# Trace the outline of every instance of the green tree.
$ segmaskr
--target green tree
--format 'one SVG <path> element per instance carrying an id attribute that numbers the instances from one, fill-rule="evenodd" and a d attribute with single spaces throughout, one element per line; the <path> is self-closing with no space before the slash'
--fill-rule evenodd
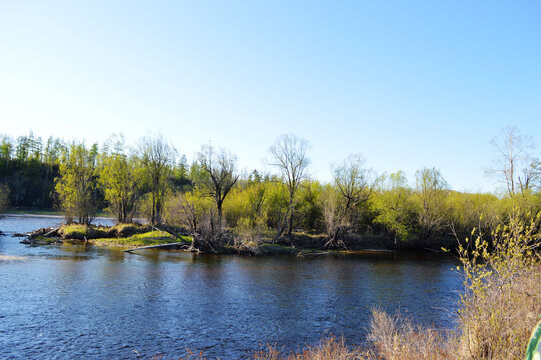
<path id="1" fill-rule="evenodd" d="M 318 181 L 307 179 L 302 182 L 302 185 L 299 189 L 298 200 L 295 210 L 297 214 L 298 222 L 299 227 L 306 231 L 324 231 L 323 216 L 323 209 L 321 199 L 321 195 L 323 191 L 323 186 Z"/>
<path id="2" fill-rule="evenodd" d="M 57 192 L 61 207 L 68 223 L 72 222 L 75 218 L 79 223 L 90 224 L 93 219 L 98 209 L 95 190 L 97 184 L 92 156 L 90 152 L 83 143 L 72 143 L 69 147 L 69 151 L 64 153 L 59 168 L 59 176 L 56 180 L 55 190 Z"/>
<path id="3" fill-rule="evenodd" d="M 400 240 L 405 241 L 410 240 L 414 233 L 415 209 L 411 199 L 412 195 L 412 189 L 408 186 L 405 174 L 400 171 L 383 178 L 380 189 L 371 196 L 370 203 L 370 207 L 376 214 L 374 220 L 375 223 L 383 225 L 386 230 Z"/>
<path id="4" fill-rule="evenodd" d="M 109 205 L 108 209 L 115 217 L 119 223 L 131 223 L 136 209 L 136 205 L 141 195 L 142 185 L 142 177 L 141 170 L 136 159 L 125 154 L 123 136 L 110 138 L 113 146 L 106 146 L 100 157 L 97 171 L 100 187 L 103 191 L 106 200 Z"/>
<path id="5" fill-rule="evenodd" d="M 140 140 L 138 146 L 137 157 L 144 170 L 143 173 L 150 192 L 150 210 L 149 219 L 152 225 L 159 225 L 162 221 L 162 214 L 165 202 L 165 197 L 169 187 L 167 180 L 171 172 L 176 156 L 176 149 L 160 135 L 152 137 L 145 137 Z"/>

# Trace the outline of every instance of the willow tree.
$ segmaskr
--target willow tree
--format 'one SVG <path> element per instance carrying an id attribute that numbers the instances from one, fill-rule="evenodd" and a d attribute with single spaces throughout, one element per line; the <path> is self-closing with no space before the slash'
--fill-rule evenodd
<path id="1" fill-rule="evenodd" d="M 145 137 L 140 140 L 138 144 L 137 154 L 137 158 L 143 168 L 143 174 L 149 187 L 151 207 L 149 219 L 152 225 L 159 225 L 162 221 L 162 214 L 165 202 L 165 197 L 168 187 L 167 180 L 172 170 L 176 156 L 176 151 L 173 145 L 169 144 L 161 134 L 153 137 Z"/>
<path id="2" fill-rule="evenodd" d="M 94 218 L 98 209 L 95 189 L 97 182 L 93 165 L 93 156 L 83 143 L 72 143 L 69 147 L 68 151 L 64 152 L 59 168 L 59 176 L 55 180 L 56 184 L 55 189 L 59 199 L 61 207 L 68 223 L 72 222 L 76 219 L 79 223 L 90 224 Z"/>
<path id="3" fill-rule="evenodd" d="M 286 217 L 287 221 L 287 237 L 291 243 L 295 211 L 294 207 L 297 193 L 302 180 L 307 176 L 306 170 L 311 160 L 307 157 L 308 143 L 305 139 L 292 135 L 283 135 L 278 137 L 269 150 L 272 156 L 269 164 L 278 168 L 281 174 L 288 191 L 289 199 Z M 278 229 L 278 237 L 283 231 L 283 229 Z"/>

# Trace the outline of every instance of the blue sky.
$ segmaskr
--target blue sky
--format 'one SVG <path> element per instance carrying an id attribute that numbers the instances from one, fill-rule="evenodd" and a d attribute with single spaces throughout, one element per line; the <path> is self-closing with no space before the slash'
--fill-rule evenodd
<path id="1" fill-rule="evenodd" d="M 538 141 L 541 128 L 541 2 L 537 1 L 296 1 L 165 2 L 161 1 L 0 1 L 0 133 L 17 136 L 33 131 L 37 135 L 103 141 L 111 134 L 122 132 L 130 144 L 147 133 L 161 131 L 190 160 L 201 144 L 211 142 L 236 154 L 243 169 L 264 168 L 263 160 L 276 136 L 291 132 L 311 142 L 312 175 L 322 180 L 330 180 L 329 166 L 352 153 L 361 153 L 378 173 L 403 170 L 412 180 L 416 169 L 426 166 L 439 168 L 453 189 L 466 191 L 493 190 L 494 182 L 483 175 L 493 155 L 489 142 L 505 125 L 514 125 Z"/>

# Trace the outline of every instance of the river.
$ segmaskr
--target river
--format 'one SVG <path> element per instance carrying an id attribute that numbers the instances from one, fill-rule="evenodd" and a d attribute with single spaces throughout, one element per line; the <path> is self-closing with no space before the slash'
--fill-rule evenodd
<path id="1" fill-rule="evenodd" d="M 452 329 L 455 319 L 453 314 L 461 289 L 461 278 L 452 269 L 458 264 L 453 257 L 434 254 L 405 253 L 392 255 L 326 256 L 303 258 L 292 256 L 258 257 L 199 255 L 174 251 L 148 250 L 132 253 L 81 245 L 28 246 L 19 243 L 22 238 L 11 237 L 14 232 L 26 232 L 42 227 L 59 225 L 61 218 L 8 216 L 0 219 L 0 228 L 6 235 L 0 236 L 0 359 L 18 358 L 57 359 L 149 358 L 160 353 L 166 359 L 182 356 L 186 347 L 204 351 L 208 358 L 232 359 L 245 358 L 269 342 L 289 350 L 299 350 L 306 344 L 315 344 L 324 334 L 344 335 L 350 343 L 362 344 L 368 325 L 371 308 L 377 305 L 391 312 L 399 310 L 414 318 L 417 323 Z"/>

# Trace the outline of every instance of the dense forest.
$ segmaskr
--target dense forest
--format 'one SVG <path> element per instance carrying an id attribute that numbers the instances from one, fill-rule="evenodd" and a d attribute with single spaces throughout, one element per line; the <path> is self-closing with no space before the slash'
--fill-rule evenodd
<path id="1" fill-rule="evenodd" d="M 257 170 L 244 174 L 239 173 L 236 155 L 208 144 L 202 146 L 192 165 L 162 136 L 144 137 L 133 146 L 126 146 L 122 135 L 114 135 L 102 144 L 88 145 L 77 140 L 67 141 L 52 137 L 45 141 L 31 134 L 15 139 L 2 135 L 0 149 L 0 207 L 28 209 L 59 209 L 69 222 L 90 223 L 100 211 L 106 211 L 121 224 L 143 218 L 153 225 L 182 227 L 191 233 L 198 248 L 211 249 L 226 241 L 239 246 L 255 245 L 264 239 L 294 245 L 303 237 L 317 238 L 330 248 L 349 247 L 364 239 L 381 239 L 400 244 L 440 245 L 443 239 L 466 236 L 472 229 L 491 230 L 516 208 L 525 213 L 541 210 L 540 163 L 529 151 L 528 140 L 517 129 L 507 128 L 491 142 L 497 153 L 490 175 L 503 184 L 503 193 L 463 193 L 451 190 L 438 168 L 421 168 L 415 174 L 415 184 L 409 185 L 404 173 L 377 174 L 366 166 L 362 156 L 354 153 L 332 167 L 333 182 L 323 183 L 310 177 L 308 144 L 304 139 L 291 135 L 280 136 L 270 148 L 268 164 L 277 171 L 268 173 Z"/>

